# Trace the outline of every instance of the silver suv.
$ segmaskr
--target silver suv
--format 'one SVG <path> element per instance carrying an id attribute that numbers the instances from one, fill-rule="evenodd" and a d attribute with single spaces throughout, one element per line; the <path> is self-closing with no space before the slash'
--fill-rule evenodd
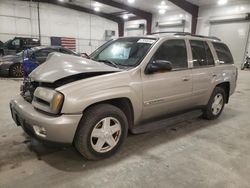
<path id="1" fill-rule="evenodd" d="M 202 115 L 206 119 L 214 119 L 219 117 L 224 107 L 235 90 L 237 78 L 237 69 L 234 65 L 233 58 L 227 46 L 218 39 L 201 36 L 196 36 L 186 33 L 166 33 L 140 37 L 125 37 L 109 41 L 98 49 L 87 58 L 55 53 L 49 56 L 46 62 L 30 74 L 30 80 L 23 85 L 21 94 L 10 102 L 12 116 L 17 125 L 21 125 L 26 133 L 41 140 L 73 144 L 84 157 L 91 160 L 96 160 L 111 156 L 121 147 L 129 131 L 133 133 L 141 133 L 182 121 L 187 118 L 191 118 Z"/>

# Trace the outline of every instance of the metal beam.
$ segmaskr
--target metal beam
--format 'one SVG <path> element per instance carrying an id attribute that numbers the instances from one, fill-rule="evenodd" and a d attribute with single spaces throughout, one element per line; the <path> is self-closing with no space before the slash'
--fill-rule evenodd
<path id="1" fill-rule="evenodd" d="M 97 2 L 104 4 L 121 9 L 122 9 L 134 14 L 135 15 L 141 18 L 142 19 L 146 19 L 147 23 L 147 33 L 149 34 L 151 33 L 152 21 L 152 13 L 136 8 L 132 7 L 128 5 L 111 0 L 94 0 Z"/>
<path id="2" fill-rule="evenodd" d="M 197 24 L 198 20 L 199 6 L 196 5 L 185 0 L 169 0 L 169 2 L 171 2 L 177 6 L 184 10 L 192 15 L 192 28 L 191 30 L 192 34 L 196 34 Z"/>
<path id="3" fill-rule="evenodd" d="M 32 0 L 32 2 L 48 3 L 51 4 L 63 7 L 72 9 L 78 11 L 87 13 L 99 16 L 110 20 L 118 23 L 118 31 L 119 29 L 119 25 L 124 24 L 124 20 L 122 18 L 109 14 L 101 12 L 97 12 L 91 9 L 84 7 L 80 6 L 70 3 L 64 2 L 60 2 L 57 0 Z M 31 1 L 29 0 L 20 0 L 23 1 Z M 120 37 L 120 32 L 119 35 Z"/>

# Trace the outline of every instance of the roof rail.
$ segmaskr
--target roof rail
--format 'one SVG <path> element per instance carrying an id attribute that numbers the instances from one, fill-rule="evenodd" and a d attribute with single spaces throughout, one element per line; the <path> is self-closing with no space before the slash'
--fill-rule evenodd
<path id="1" fill-rule="evenodd" d="M 171 34 L 183 36 L 190 36 L 202 38 L 211 39 L 219 41 L 220 41 L 222 40 L 217 37 L 213 36 L 208 36 L 198 35 L 192 34 L 188 32 L 178 32 L 170 31 L 168 32 L 157 32 L 151 33 L 152 35 L 157 34 L 166 34 L 164 33 L 169 34 Z"/>
<path id="2" fill-rule="evenodd" d="M 186 34 L 190 34 L 191 36 L 191 33 L 185 32 L 180 32 L 176 31 L 178 32 L 174 31 L 168 31 L 164 32 L 155 32 L 151 33 L 151 35 L 158 34 L 184 34 L 182 35 Z"/>

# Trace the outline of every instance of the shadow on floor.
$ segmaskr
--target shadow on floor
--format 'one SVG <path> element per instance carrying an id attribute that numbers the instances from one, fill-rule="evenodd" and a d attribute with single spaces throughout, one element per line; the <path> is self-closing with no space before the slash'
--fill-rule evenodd
<path id="1" fill-rule="evenodd" d="M 30 149 L 36 153 L 39 160 L 42 160 L 51 166 L 55 168 L 63 171 L 74 172 L 84 171 L 98 168 L 102 168 L 106 166 L 113 165 L 120 162 L 125 159 L 131 156 L 142 156 L 146 154 L 150 149 L 156 146 L 170 142 L 183 137 L 201 129 L 205 129 L 211 126 L 221 123 L 224 119 L 228 120 L 234 118 L 236 113 L 234 110 L 230 109 L 226 113 L 221 116 L 220 119 L 212 121 L 204 120 L 200 118 L 188 121 L 169 127 L 152 132 L 147 133 L 138 135 L 129 135 L 122 148 L 117 154 L 110 158 L 104 160 L 98 161 L 88 161 L 83 158 L 73 147 L 57 147 L 45 146 L 39 142 L 32 139 L 28 146 Z"/>

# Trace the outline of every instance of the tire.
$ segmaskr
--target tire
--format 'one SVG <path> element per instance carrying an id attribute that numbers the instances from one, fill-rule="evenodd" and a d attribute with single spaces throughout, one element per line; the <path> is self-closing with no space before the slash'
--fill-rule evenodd
<path id="1" fill-rule="evenodd" d="M 17 78 L 18 77 L 23 77 L 24 73 L 22 69 L 22 67 L 20 63 L 17 63 L 13 65 L 10 67 L 9 74 L 9 76 Z"/>
<path id="2" fill-rule="evenodd" d="M 106 158 L 111 156 L 115 154 L 121 147 L 125 140 L 127 136 L 128 128 L 128 122 L 126 117 L 124 113 L 118 108 L 112 105 L 108 104 L 99 104 L 89 108 L 83 115 L 83 117 L 80 122 L 75 136 L 74 143 L 76 148 L 86 159 L 91 160 L 98 160 Z M 117 130 L 117 132 L 113 131 Z"/>
<path id="3" fill-rule="evenodd" d="M 245 68 L 245 64 L 244 62 L 241 66 L 241 70 L 244 70 Z"/>
<path id="4" fill-rule="evenodd" d="M 203 114 L 203 118 L 210 120 L 213 120 L 218 118 L 221 114 L 224 108 L 226 98 L 226 94 L 224 89 L 220 87 L 216 87 L 213 92 L 205 109 L 204 110 Z"/>

